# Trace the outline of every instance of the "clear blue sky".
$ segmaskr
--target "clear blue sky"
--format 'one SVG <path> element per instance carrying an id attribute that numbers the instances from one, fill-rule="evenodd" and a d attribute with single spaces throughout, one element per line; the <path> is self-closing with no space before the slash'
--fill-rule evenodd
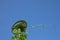
<path id="1" fill-rule="evenodd" d="M 14 23 L 19 20 L 23 19 L 27 21 L 28 25 L 28 27 L 31 25 L 43 24 L 42 28 L 43 27 L 44 27 L 42 30 L 40 26 L 33 29 L 32 30 L 28 36 L 28 40 L 60 40 L 60 0 L 0 0 L 0 40 L 11 40 L 12 33 L 11 32 L 11 28 Z"/>

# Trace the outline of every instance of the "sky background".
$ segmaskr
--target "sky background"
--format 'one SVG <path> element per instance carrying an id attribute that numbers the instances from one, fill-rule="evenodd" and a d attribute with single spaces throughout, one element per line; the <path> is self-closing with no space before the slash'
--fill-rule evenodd
<path id="1" fill-rule="evenodd" d="M 11 32 L 12 25 L 17 21 L 23 19 L 26 21 L 27 21 L 28 25 L 28 26 L 27 30 L 31 30 L 28 28 L 32 25 L 37 27 L 33 28 L 35 29 L 32 29 L 30 33 L 31 34 L 29 34 L 27 39 L 30 40 L 60 40 L 60 0 L 0 0 L 0 40 L 11 40 L 11 38 L 13 34 Z M 35 25 L 39 25 L 42 24 L 41 26 L 37 26 Z"/>

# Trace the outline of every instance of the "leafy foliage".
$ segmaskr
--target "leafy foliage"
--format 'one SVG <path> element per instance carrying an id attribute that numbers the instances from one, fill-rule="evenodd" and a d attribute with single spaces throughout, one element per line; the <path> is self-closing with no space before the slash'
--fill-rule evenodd
<path id="1" fill-rule="evenodd" d="M 27 38 L 27 34 L 25 33 L 27 26 L 27 25 L 26 21 L 22 20 L 21 20 L 17 22 L 12 26 L 12 32 L 14 35 L 13 37 L 12 35 L 12 40 L 25 40 Z"/>

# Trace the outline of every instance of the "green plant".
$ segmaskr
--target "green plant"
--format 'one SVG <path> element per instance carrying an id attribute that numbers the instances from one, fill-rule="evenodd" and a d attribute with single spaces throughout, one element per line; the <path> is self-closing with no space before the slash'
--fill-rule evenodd
<path id="1" fill-rule="evenodd" d="M 19 20 L 21 21 L 17 21 L 12 27 L 12 30 L 11 30 L 14 35 L 12 36 L 12 40 L 26 40 L 27 36 L 26 32 L 25 34 L 27 26 L 27 22 L 24 20 Z"/>

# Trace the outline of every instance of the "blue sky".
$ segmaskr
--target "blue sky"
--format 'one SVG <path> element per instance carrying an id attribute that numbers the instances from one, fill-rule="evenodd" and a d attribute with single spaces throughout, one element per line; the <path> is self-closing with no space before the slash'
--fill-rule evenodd
<path id="1" fill-rule="evenodd" d="M 26 39 L 31 40 L 60 40 L 60 0 L 0 0 L 0 40 L 11 40 L 12 35 L 11 30 L 12 25 L 17 21 L 23 19 L 27 21 L 28 25 L 27 31 L 28 30 L 29 30 L 30 25 L 38 25 L 39 24 L 40 25 L 41 24 L 43 25 L 38 27 L 38 26 L 36 28 L 32 29 L 32 30 L 28 36 L 28 38 Z"/>

